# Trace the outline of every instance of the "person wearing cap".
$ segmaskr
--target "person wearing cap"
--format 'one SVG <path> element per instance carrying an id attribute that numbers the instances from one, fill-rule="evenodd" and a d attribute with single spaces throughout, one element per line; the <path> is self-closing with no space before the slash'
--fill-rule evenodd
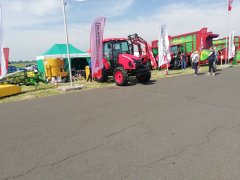
<path id="1" fill-rule="evenodd" d="M 199 57 L 200 57 L 198 51 L 193 51 L 195 52 L 191 55 L 191 59 L 194 71 L 194 75 L 197 76 L 198 75 L 198 71 Z"/>

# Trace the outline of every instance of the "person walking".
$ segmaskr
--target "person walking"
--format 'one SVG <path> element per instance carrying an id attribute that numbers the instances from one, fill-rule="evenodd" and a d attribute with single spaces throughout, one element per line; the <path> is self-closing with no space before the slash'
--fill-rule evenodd
<path id="1" fill-rule="evenodd" d="M 212 72 L 212 75 L 215 75 L 216 68 L 215 70 L 214 64 L 216 57 L 213 47 L 211 45 L 210 50 L 211 51 L 208 58 L 209 72 L 208 71 L 207 75 L 211 75 Z"/>
<path id="2" fill-rule="evenodd" d="M 214 47 L 213 50 L 215 54 L 215 58 L 213 64 L 213 65 L 215 69 L 215 71 L 217 71 L 218 57 L 218 52 L 216 47 Z"/>
<path id="3" fill-rule="evenodd" d="M 186 66 L 186 54 L 183 52 L 180 57 L 181 61 L 181 66 L 182 70 L 185 70 Z"/>
<path id="4" fill-rule="evenodd" d="M 199 59 L 200 57 L 198 51 L 194 51 L 194 52 L 191 56 L 192 66 L 194 70 L 194 75 L 197 76 L 198 74 L 198 69 Z"/>

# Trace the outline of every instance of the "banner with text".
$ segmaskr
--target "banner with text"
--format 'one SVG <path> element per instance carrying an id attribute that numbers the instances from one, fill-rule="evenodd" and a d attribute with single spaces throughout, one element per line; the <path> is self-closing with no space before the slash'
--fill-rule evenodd
<path id="1" fill-rule="evenodd" d="M 228 59 L 230 59 L 235 56 L 235 52 L 234 37 L 235 31 L 231 31 L 229 34 L 229 38 L 228 51 Z"/>
<path id="2" fill-rule="evenodd" d="M 166 24 L 164 24 L 160 26 L 158 35 L 159 37 L 158 36 L 159 42 L 158 40 L 159 44 L 158 50 L 159 54 L 159 60 L 158 65 L 159 67 L 166 64 L 170 63 L 171 59 L 170 52 L 169 43 L 168 32 L 167 34 Z"/>
<path id="3" fill-rule="evenodd" d="M 91 61 L 92 77 L 96 77 L 97 74 L 101 73 L 101 71 L 103 67 L 103 63 L 102 46 L 103 37 L 105 22 L 105 17 L 99 17 L 95 19 L 94 19 L 91 26 L 90 38 L 91 56 Z"/>

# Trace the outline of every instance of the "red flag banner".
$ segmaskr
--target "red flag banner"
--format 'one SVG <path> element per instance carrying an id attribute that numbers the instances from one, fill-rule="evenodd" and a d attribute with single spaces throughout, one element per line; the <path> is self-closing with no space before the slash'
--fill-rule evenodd
<path id="1" fill-rule="evenodd" d="M 233 0 L 228 0 L 228 11 L 231 11 L 232 10 L 232 6 Z"/>
<path id="2" fill-rule="evenodd" d="M 105 21 L 105 17 L 99 17 L 95 19 L 94 19 L 92 23 L 90 35 L 91 56 L 91 62 L 92 76 L 95 77 L 96 77 L 97 74 L 101 73 L 102 67 L 103 69 L 103 65 L 102 44 L 103 36 Z"/>

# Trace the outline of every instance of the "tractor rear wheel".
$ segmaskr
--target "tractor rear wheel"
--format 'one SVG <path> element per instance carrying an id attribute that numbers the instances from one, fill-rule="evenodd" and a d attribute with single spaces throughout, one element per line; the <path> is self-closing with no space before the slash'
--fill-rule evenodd
<path id="1" fill-rule="evenodd" d="M 128 76 L 127 72 L 124 68 L 120 67 L 117 67 L 114 71 L 113 78 L 114 76 L 115 83 L 119 86 L 123 86 L 127 84 L 128 82 Z"/>
<path id="2" fill-rule="evenodd" d="M 95 80 L 98 82 L 106 82 L 108 80 L 108 76 L 106 70 L 107 69 L 102 69 L 102 73 L 101 73 L 96 76 L 95 75 Z"/>

